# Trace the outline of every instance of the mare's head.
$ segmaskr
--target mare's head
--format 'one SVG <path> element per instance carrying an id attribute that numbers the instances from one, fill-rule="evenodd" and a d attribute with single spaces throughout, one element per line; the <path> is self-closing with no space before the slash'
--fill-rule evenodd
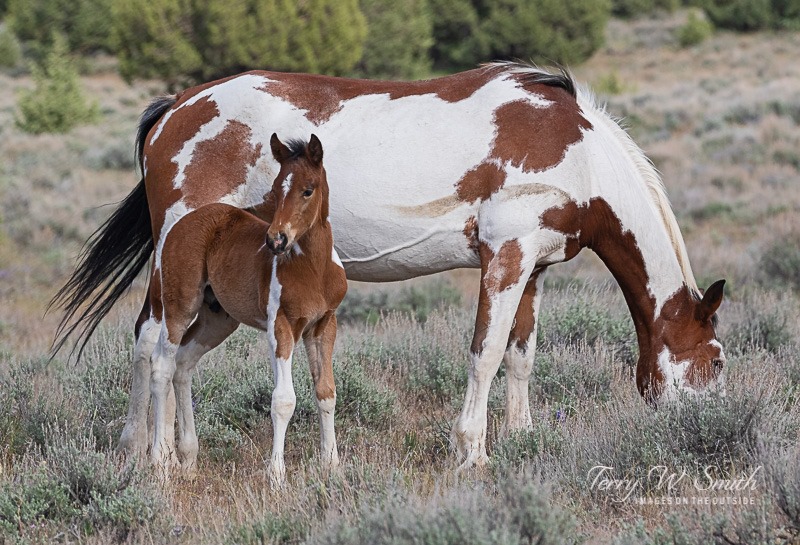
<path id="1" fill-rule="evenodd" d="M 280 141 L 276 134 L 272 134 L 270 143 L 273 156 L 280 164 L 280 170 L 274 182 L 268 198 L 271 202 L 274 212 L 267 236 L 266 244 L 277 256 L 288 252 L 316 223 L 326 221 L 328 216 L 328 189 L 326 173 L 322 163 L 323 151 L 320 140 L 314 135 L 306 142 L 295 140 L 289 141 L 287 145 Z"/>
<path id="2" fill-rule="evenodd" d="M 637 385 L 642 395 L 650 402 L 674 399 L 680 393 L 697 394 L 717 389 L 724 392 L 724 369 L 726 361 L 722 346 L 716 336 L 716 312 L 722 302 L 724 279 L 711 285 L 700 298 L 687 289 L 680 290 L 665 303 L 654 325 L 653 343 L 646 352 L 641 354 L 637 372 Z"/>

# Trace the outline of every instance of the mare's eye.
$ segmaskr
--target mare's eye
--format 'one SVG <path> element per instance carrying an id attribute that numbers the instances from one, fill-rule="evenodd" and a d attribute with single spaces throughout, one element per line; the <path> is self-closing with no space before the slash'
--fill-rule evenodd
<path id="1" fill-rule="evenodd" d="M 313 194 L 314 190 L 313 188 L 307 188 L 302 194 L 302 196 L 307 198 L 311 196 Z"/>
<path id="2" fill-rule="evenodd" d="M 714 372 L 717 373 L 721 372 L 724 366 L 724 362 L 725 361 L 720 358 L 713 358 L 711 364 L 712 362 L 712 367 Z"/>

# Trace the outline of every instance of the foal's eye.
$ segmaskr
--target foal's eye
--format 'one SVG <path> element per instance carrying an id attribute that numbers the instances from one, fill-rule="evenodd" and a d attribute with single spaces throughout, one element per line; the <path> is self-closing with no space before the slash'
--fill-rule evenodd
<path id="1" fill-rule="evenodd" d="M 712 362 L 712 367 L 714 371 L 714 372 L 718 373 L 721 372 L 724 366 L 724 362 L 725 361 L 720 358 L 713 358 L 711 364 Z"/>
<path id="2" fill-rule="evenodd" d="M 307 188 L 302 194 L 302 196 L 307 198 L 311 196 L 313 194 L 314 190 L 313 188 Z"/>

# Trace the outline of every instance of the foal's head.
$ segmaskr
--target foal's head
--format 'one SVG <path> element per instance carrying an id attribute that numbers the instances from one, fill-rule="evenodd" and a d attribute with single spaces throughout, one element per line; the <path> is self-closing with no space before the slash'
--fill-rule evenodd
<path id="1" fill-rule="evenodd" d="M 267 245 L 277 255 L 284 254 L 318 222 L 328 220 L 328 189 L 326 173 L 322 163 L 323 153 L 321 141 L 313 134 L 308 143 L 295 140 L 289 141 L 287 145 L 280 141 L 276 134 L 272 134 L 270 144 L 273 155 L 280 164 L 280 170 L 274 182 L 268 198 L 273 202 L 274 212 L 267 236 Z"/>

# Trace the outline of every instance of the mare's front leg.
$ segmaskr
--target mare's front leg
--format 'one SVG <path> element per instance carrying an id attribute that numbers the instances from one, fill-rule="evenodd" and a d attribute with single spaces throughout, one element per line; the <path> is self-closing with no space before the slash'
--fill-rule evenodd
<path id="1" fill-rule="evenodd" d="M 467 390 L 462 411 L 453 429 L 456 446 L 464 461 L 459 469 L 469 468 L 474 465 L 484 465 L 488 460 L 486 449 L 487 410 L 490 386 L 503 358 L 516 310 L 519 304 L 526 282 L 533 270 L 532 259 L 526 258 L 520 241 L 513 238 L 495 246 L 481 240 L 479 250 L 481 265 L 481 283 L 475 329 L 471 348 Z"/>
<path id="2" fill-rule="evenodd" d="M 213 311 L 208 304 L 203 304 L 197 318 L 181 341 L 176 357 L 176 369 L 173 379 L 177 410 L 178 438 L 177 452 L 181 463 L 181 469 L 188 473 L 195 471 L 199 446 L 193 414 L 191 386 L 193 372 L 202 356 L 220 344 L 237 329 L 239 323 L 216 303 Z"/>
<path id="3" fill-rule="evenodd" d="M 533 366 L 536 349 L 538 313 L 541 297 L 544 269 L 537 269 L 527 281 L 517 309 L 503 360 L 506 372 L 506 414 L 501 434 L 506 435 L 513 430 L 532 429 L 529 396 L 529 381 Z"/>
<path id="4" fill-rule="evenodd" d="M 321 463 L 324 473 L 336 468 L 339 464 L 338 452 L 334 428 L 334 415 L 336 400 L 336 393 L 332 362 L 332 357 L 337 329 L 337 322 L 334 312 L 329 312 L 314 328 L 305 335 L 304 342 L 308 358 L 310 369 L 314 384 L 320 424 L 320 447 Z"/>
<path id="5" fill-rule="evenodd" d="M 286 431 L 296 405 L 296 396 L 293 385 L 292 372 L 292 356 L 295 342 L 289 322 L 280 310 L 277 310 L 273 326 L 267 333 L 270 346 L 270 353 L 274 379 L 274 387 L 271 403 L 271 417 L 273 424 L 273 446 L 269 471 L 271 483 L 274 488 L 280 488 L 286 485 L 286 472 L 284 458 L 284 450 Z"/>

